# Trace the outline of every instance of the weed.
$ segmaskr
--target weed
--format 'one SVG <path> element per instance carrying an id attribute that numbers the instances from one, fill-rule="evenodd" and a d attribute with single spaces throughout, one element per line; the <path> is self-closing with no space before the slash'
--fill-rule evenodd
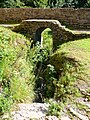
<path id="1" fill-rule="evenodd" d="M 53 115 L 59 117 L 62 110 L 64 106 L 64 105 L 61 101 L 61 103 L 54 101 L 50 99 L 49 102 L 48 115 L 52 115 L 53 117 Z"/>

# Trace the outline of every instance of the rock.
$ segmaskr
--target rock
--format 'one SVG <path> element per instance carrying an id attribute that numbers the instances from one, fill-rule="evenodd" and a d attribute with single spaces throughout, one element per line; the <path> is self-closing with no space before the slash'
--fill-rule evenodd
<path id="1" fill-rule="evenodd" d="M 43 118 L 45 118 L 48 108 L 48 104 L 41 103 L 37 103 L 27 104 L 21 103 L 23 104 L 18 104 L 19 108 L 19 110 L 15 112 L 12 112 L 13 120 L 31 120 L 29 119 L 34 120 L 32 119 L 39 120 L 46 120 Z"/>
<path id="2" fill-rule="evenodd" d="M 90 107 L 90 103 L 88 102 L 83 102 L 82 104 L 86 105 L 89 109 Z"/>
<path id="3" fill-rule="evenodd" d="M 67 116 L 63 116 L 59 119 L 62 120 L 72 120 Z"/>
<path id="4" fill-rule="evenodd" d="M 73 108 L 69 108 L 70 112 L 74 114 L 76 116 L 81 120 L 88 120 L 90 119 L 86 116 L 82 115 L 74 110 Z"/>
<path id="5" fill-rule="evenodd" d="M 19 109 L 17 111 L 13 111 L 11 114 L 12 118 L 10 119 L 15 120 L 71 120 L 66 112 L 65 110 L 61 116 L 62 117 L 58 119 L 56 116 L 45 116 L 47 115 L 48 109 L 49 104 L 41 103 L 36 103 L 28 104 L 20 103 L 22 104 L 18 104 Z M 83 115 L 82 116 L 83 112 L 77 110 L 77 111 L 72 108 L 71 106 L 68 106 L 68 108 L 72 114 L 73 118 L 75 118 L 75 120 L 78 120 L 78 118 L 81 120 L 89 120 L 89 118 L 85 115 Z M 9 118 L 8 114 L 6 114 L 2 117 L 3 119 L 1 120 L 9 119 Z M 84 104 L 90 108 L 90 106 L 89 102 L 83 102 L 82 100 L 83 105 Z"/>
<path id="6" fill-rule="evenodd" d="M 5 120 L 10 118 L 9 114 L 7 113 L 3 115 L 2 120 Z"/>
<path id="7" fill-rule="evenodd" d="M 60 120 L 55 116 L 47 116 L 46 115 L 45 120 Z"/>

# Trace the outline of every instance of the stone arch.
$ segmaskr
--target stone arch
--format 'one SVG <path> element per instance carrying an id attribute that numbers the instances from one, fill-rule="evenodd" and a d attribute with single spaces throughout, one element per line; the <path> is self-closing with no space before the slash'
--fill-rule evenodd
<path id="1" fill-rule="evenodd" d="M 33 40 L 35 41 L 33 42 L 40 41 L 41 41 L 41 34 L 44 29 L 49 28 L 52 30 L 53 44 L 53 49 L 54 51 L 57 47 L 57 46 L 62 44 L 63 43 L 74 40 L 75 38 L 76 40 L 76 36 L 78 39 L 78 34 L 77 36 L 75 35 L 71 32 L 65 29 L 65 27 L 61 25 L 59 21 L 57 20 L 50 20 L 44 19 L 46 20 L 42 19 L 32 19 L 28 20 L 23 20 L 20 25 L 16 26 L 13 30 L 17 32 L 19 32 L 26 35 L 28 37 L 32 39 Z"/>
<path id="2" fill-rule="evenodd" d="M 20 25 L 15 27 L 14 30 L 14 31 L 24 33 L 25 34 L 33 40 L 36 41 L 40 41 L 41 37 L 41 34 L 44 29 L 49 28 L 53 31 L 52 32 L 53 41 L 55 44 L 53 45 L 56 46 L 58 45 L 54 45 L 58 43 L 57 42 L 59 38 L 60 33 L 60 29 L 61 25 L 59 21 L 55 20 L 44 20 L 38 19 L 34 19 L 32 20 L 23 20 Z"/>

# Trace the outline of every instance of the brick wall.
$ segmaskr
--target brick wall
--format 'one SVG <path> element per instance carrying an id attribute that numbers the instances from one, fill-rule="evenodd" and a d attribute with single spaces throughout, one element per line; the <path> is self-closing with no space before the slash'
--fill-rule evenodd
<path id="1" fill-rule="evenodd" d="M 64 25 L 66 25 L 71 28 L 89 29 L 90 29 L 90 8 L 80 9 L 73 9 L 67 8 L 61 9 L 57 8 L 59 9 L 56 8 L 50 9 L 47 8 L 47 9 L 38 8 L 40 9 L 36 8 L 0 8 L 0 23 L 18 23 L 22 21 L 22 20 L 31 19 L 53 19 L 58 20 Z"/>

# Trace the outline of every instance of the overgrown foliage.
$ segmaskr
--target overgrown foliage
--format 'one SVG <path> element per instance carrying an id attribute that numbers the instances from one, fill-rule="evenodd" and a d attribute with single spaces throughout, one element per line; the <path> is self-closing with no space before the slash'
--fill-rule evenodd
<path id="1" fill-rule="evenodd" d="M 25 5 L 24 4 L 24 3 L 19 0 L 0 0 L 0 8 L 19 8 Z"/>
<path id="2" fill-rule="evenodd" d="M 68 100 L 71 102 L 75 97 L 81 96 L 80 90 L 80 85 L 87 86 L 90 84 L 90 66 L 90 38 L 66 43 L 60 46 L 60 48 L 53 53 L 52 52 L 52 41 L 50 44 L 49 43 L 51 40 L 51 31 L 47 31 L 50 29 L 47 29 L 44 34 L 43 32 L 44 39 L 43 43 L 45 44 L 43 48 L 39 45 L 41 44 L 37 42 L 36 45 L 31 48 L 30 49 L 30 45 L 31 43 L 25 37 L 19 34 L 15 33 L 10 30 L 0 27 L 0 114 L 2 114 L 5 112 L 10 110 L 12 104 L 18 102 L 30 102 L 35 100 L 36 101 L 40 102 L 49 101 L 50 106 L 49 107 L 49 114 L 59 116 L 62 109 Z M 87 87 L 86 92 L 90 93 L 90 88 Z M 87 99 L 90 100 L 88 96 L 87 95 Z M 51 102 L 49 99 L 51 99 L 52 98 Z M 82 81 L 84 81 L 84 85 L 83 83 Z M 49 40 L 48 38 L 49 35 Z M 48 44 L 50 45 L 49 47 Z"/>
<path id="3" fill-rule="evenodd" d="M 48 49 L 49 53 L 52 54 L 53 48 L 53 41 L 52 30 L 49 28 L 45 29 L 42 33 L 42 37 L 43 39 L 42 42 L 43 40 L 42 45 L 45 49 Z"/>
<path id="4" fill-rule="evenodd" d="M 63 8 L 66 7 L 79 8 L 90 7 L 90 0 L 48 0 L 48 4 L 51 8 L 56 7 L 58 8 L 61 7 Z"/>
<path id="5" fill-rule="evenodd" d="M 32 101 L 33 97 L 34 99 L 33 86 L 33 82 L 34 76 L 32 72 L 32 67 L 28 60 L 27 59 L 27 52 L 29 48 L 30 43 L 29 42 L 25 37 L 19 34 L 14 33 L 11 31 L 2 27 L 0 27 L 0 112 L 2 113 L 6 111 L 11 107 L 9 106 L 15 102 Z"/>
<path id="6" fill-rule="evenodd" d="M 84 39 L 76 41 L 66 43 L 60 46 L 60 47 L 55 53 L 51 55 L 50 60 L 51 65 L 53 65 L 58 75 L 58 80 L 56 81 L 54 81 L 55 90 L 54 92 L 54 96 L 55 100 L 50 100 L 49 103 L 50 104 L 49 109 L 49 114 L 58 116 L 59 118 L 61 111 L 62 113 L 63 107 L 67 106 L 67 103 L 69 106 L 72 102 L 74 105 L 76 99 L 79 97 L 87 99 L 89 101 L 90 101 L 89 96 L 90 98 L 90 87 L 89 89 L 90 83 L 90 75 L 89 77 L 90 69 L 90 38 L 87 39 Z M 86 95 L 82 94 L 82 91 L 85 91 Z"/>
<path id="7" fill-rule="evenodd" d="M 55 8 L 64 7 L 68 7 L 79 8 L 83 7 L 81 8 L 90 7 L 90 0 L 0 0 L 0 7 L 3 8 L 10 8 L 8 7 L 12 8 L 15 7 L 13 8 L 20 7 L 18 8 L 23 7 L 34 7 L 32 8 L 38 7 L 45 8 L 46 7 L 50 8 L 57 7 Z"/>

